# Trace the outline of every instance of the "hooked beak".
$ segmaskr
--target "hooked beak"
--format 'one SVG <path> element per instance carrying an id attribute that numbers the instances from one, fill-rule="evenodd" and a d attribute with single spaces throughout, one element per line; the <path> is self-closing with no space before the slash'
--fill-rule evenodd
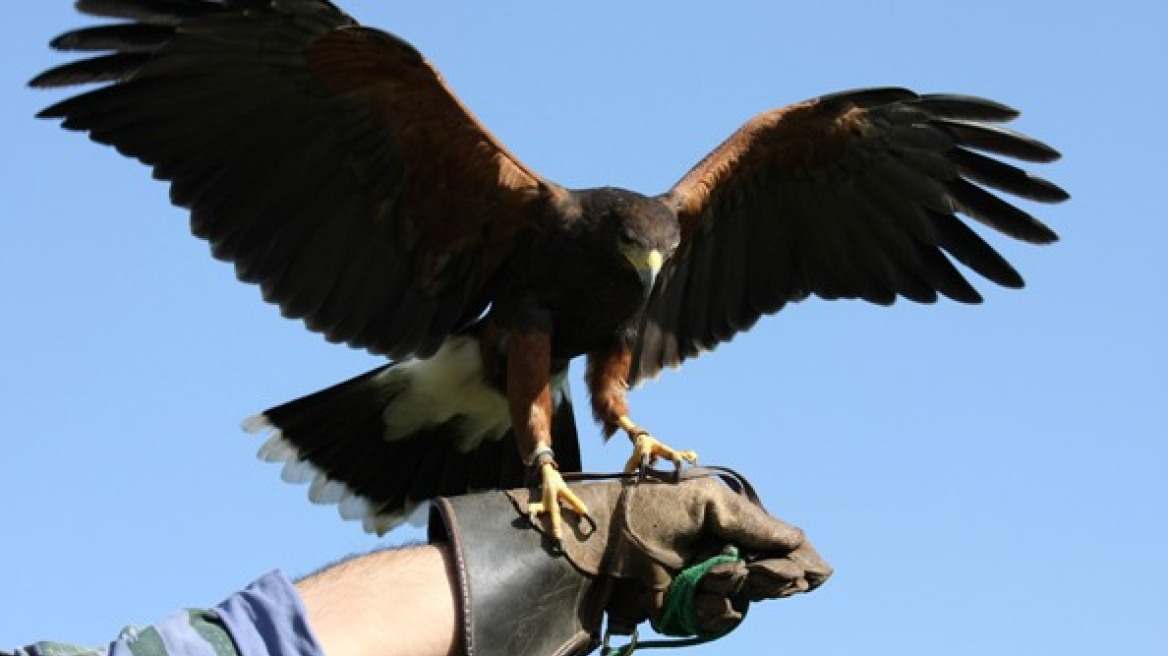
<path id="1" fill-rule="evenodd" d="M 647 299 L 653 288 L 655 280 L 663 265 L 663 254 L 658 250 L 654 249 L 647 251 L 632 247 L 622 249 L 622 253 L 632 265 L 639 275 L 643 286 L 643 294 Z"/>

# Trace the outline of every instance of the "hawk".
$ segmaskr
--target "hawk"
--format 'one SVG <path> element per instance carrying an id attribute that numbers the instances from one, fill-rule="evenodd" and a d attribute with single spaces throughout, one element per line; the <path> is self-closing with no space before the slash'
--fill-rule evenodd
<path id="1" fill-rule="evenodd" d="M 363 26 L 326 0 L 79 0 L 79 11 L 122 21 L 68 32 L 51 42 L 59 50 L 96 53 L 47 71 L 30 82 L 35 88 L 98 84 L 39 113 L 150 166 L 156 178 L 169 181 L 172 202 L 190 210 L 191 230 L 284 313 L 329 339 L 388 357 L 386 365 L 327 389 L 267 410 L 244 425 L 271 433 L 259 456 L 284 465 L 284 479 L 310 483 L 309 496 L 380 534 L 400 523 L 425 499 L 477 489 L 520 486 L 528 471 L 539 472 L 544 500 L 532 508 L 559 524 L 560 502 L 586 513 L 558 473 L 582 468 L 566 373 L 572 359 L 584 355 L 592 411 L 606 438 L 623 430 L 635 444 L 629 468 L 662 457 L 680 464 L 697 456 L 660 443 L 630 418 L 626 390 L 723 343 L 767 315 L 808 297 L 861 299 L 887 306 L 900 297 L 928 304 L 942 296 L 968 304 L 982 300 L 956 264 L 1006 288 L 1024 285 L 1017 271 L 959 217 L 966 216 L 1014 239 L 1042 245 L 1058 239 L 1052 230 L 993 191 L 1051 204 L 1069 197 L 1059 187 L 994 157 L 1048 163 L 1059 156 L 1055 149 L 1000 125 L 1018 114 L 1006 105 L 975 97 L 875 88 L 833 94 L 761 113 L 747 122 L 664 193 L 651 196 L 618 188 L 566 189 L 527 167 L 472 116 L 418 50 L 396 36 Z"/>

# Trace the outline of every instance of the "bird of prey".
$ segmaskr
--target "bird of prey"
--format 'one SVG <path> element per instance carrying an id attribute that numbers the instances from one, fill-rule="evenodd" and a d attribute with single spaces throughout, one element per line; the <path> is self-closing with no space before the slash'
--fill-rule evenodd
<path id="1" fill-rule="evenodd" d="M 155 178 L 169 181 L 173 203 L 190 210 L 192 232 L 282 311 L 328 339 L 389 357 L 383 367 L 255 416 L 245 426 L 271 431 L 260 457 L 284 464 L 284 479 L 310 483 L 311 500 L 339 504 L 342 515 L 378 533 L 391 529 L 428 497 L 523 484 L 528 471 L 540 476 L 544 501 L 532 508 L 560 522 L 560 502 L 585 513 L 558 473 L 582 468 L 566 375 L 570 359 L 584 355 L 591 408 L 606 437 L 623 430 L 635 444 L 629 467 L 662 456 L 680 465 L 697 455 L 666 447 L 630 418 L 627 389 L 709 350 L 789 303 L 809 298 L 857 298 L 887 306 L 899 297 L 927 303 L 942 296 L 968 304 L 982 300 L 956 264 L 1005 287 L 1022 287 L 1021 275 L 958 216 L 964 215 L 1014 239 L 1040 244 L 1056 241 L 1055 232 L 990 190 L 1048 203 L 1068 198 L 1059 187 L 996 158 L 1048 163 L 1059 156 L 1050 146 L 1001 126 L 1018 113 L 994 100 L 881 87 L 833 94 L 761 113 L 748 121 L 665 192 L 652 196 L 617 188 L 566 189 L 525 166 L 463 106 L 424 57 L 403 39 L 359 24 L 327 0 L 78 0 L 80 12 L 123 20 L 69 32 L 51 42 L 56 49 L 94 53 L 41 74 L 30 83 L 37 88 L 98 84 L 40 112 L 152 167 Z"/>

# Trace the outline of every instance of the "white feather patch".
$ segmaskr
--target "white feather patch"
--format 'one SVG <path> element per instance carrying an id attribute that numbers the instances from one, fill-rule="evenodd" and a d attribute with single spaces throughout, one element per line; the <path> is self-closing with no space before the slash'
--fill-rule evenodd
<path id="1" fill-rule="evenodd" d="M 448 339 L 435 355 L 426 359 L 409 359 L 389 368 L 378 376 L 387 385 L 401 385 L 404 390 L 384 412 L 387 439 L 410 435 L 422 429 L 446 422 L 458 415 L 463 415 L 462 432 L 456 447 L 461 453 L 473 450 L 484 440 L 499 440 L 511 426 L 506 397 L 483 380 L 481 355 L 478 342 L 474 338 L 463 336 Z"/>
<path id="2" fill-rule="evenodd" d="M 506 396 L 484 381 L 481 354 L 478 341 L 471 337 L 462 336 L 448 339 L 435 355 L 427 359 L 409 359 L 379 374 L 380 384 L 399 386 L 405 389 L 383 413 L 387 439 L 412 434 L 416 431 L 446 422 L 458 415 L 463 417 L 459 439 L 455 446 L 462 454 L 474 450 L 485 440 L 498 440 L 512 427 Z M 558 408 L 565 399 L 571 402 L 566 370 L 554 376 L 551 381 L 553 407 Z"/>
<path id="3" fill-rule="evenodd" d="M 306 460 L 301 460 L 291 459 L 286 461 L 281 472 L 281 479 L 288 483 L 299 484 L 311 482 L 320 474 L 319 470 L 310 462 Z"/>
<path id="4" fill-rule="evenodd" d="M 244 431 L 250 434 L 255 434 L 263 432 L 273 428 L 265 413 L 259 413 L 245 419 L 242 423 L 242 427 Z"/>
<path id="5" fill-rule="evenodd" d="M 347 486 L 341 482 L 332 480 L 318 472 L 311 482 L 308 495 L 310 500 L 314 503 L 323 505 L 334 504 L 338 504 L 344 499 L 351 494 Z"/>
<path id="6" fill-rule="evenodd" d="M 365 497 L 353 494 L 350 494 L 338 503 L 338 509 L 342 518 L 349 520 L 361 520 L 373 513 L 373 508 L 371 502 Z"/>
<path id="7" fill-rule="evenodd" d="M 271 436 L 260 448 L 257 453 L 257 457 L 266 462 L 279 463 L 297 459 L 298 453 L 296 447 L 284 439 L 281 432 L 276 430 Z"/>
<path id="8" fill-rule="evenodd" d="M 364 531 L 382 535 L 405 521 L 420 527 L 428 520 L 428 502 L 410 502 L 403 510 L 393 513 L 378 513 L 373 501 L 356 493 L 339 481 L 333 480 L 309 461 L 299 459 L 298 449 L 284 438 L 279 430 L 275 430 L 259 449 L 258 456 L 264 461 L 283 464 L 281 478 L 288 483 L 309 483 L 308 497 L 311 501 L 318 504 L 336 504 L 341 517 L 347 520 L 361 520 Z"/>

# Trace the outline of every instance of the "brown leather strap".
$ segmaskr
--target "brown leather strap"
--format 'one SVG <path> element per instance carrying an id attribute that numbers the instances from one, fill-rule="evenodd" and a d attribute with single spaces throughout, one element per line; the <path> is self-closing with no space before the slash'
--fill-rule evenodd
<path id="1" fill-rule="evenodd" d="M 745 497 L 752 503 L 765 510 L 764 506 L 754 487 L 744 475 L 728 467 L 713 465 L 694 465 L 671 471 L 649 468 L 633 473 L 564 472 L 562 476 L 566 483 L 617 480 L 635 482 L 646 480 L 675 483 L 705 477 L 712 477 L 720 479 L 734 492 Z"/>

